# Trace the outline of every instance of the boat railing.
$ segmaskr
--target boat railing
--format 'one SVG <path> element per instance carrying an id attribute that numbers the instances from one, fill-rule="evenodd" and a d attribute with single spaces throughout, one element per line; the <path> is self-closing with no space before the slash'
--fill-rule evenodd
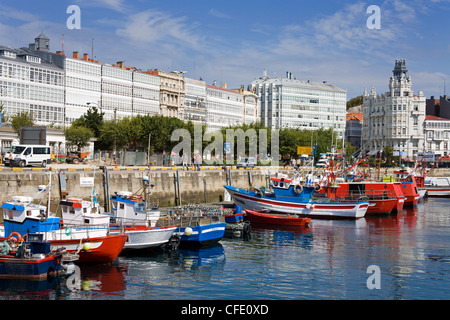
<path id="1" fill-rule="evenodd" d="M 168 208 L 165 216 L 163 216 L 157 221 L 156 226 L 178 226 L 176 227 L 198 226 L 210 223 L 218 222 L 225 214 L 229 214 L 228 209 L 225 209 L 220 206 L 208 205 L 196 205 L 190 204 L 190 205 Z"/>
<path id="2" fill-rule="evenodd" d="M 99 233 L 104 234 L 102 233 L 109 235 L 110 227 L 109 223 L 92 225 L 93 224 L 76 223 L 70 224 L 72 223 L 66 223 L 59 228 L 59 229 L 51 231 L 55 239 L 58 238 L 62 238 L 64 235 L 68 237 L 78 239 L 76 238 L 83 237 L 87 238 L 91 237 L 95 237 L 99 236 Z M 59 237 L 54 236 L 59 235 Z"/>
<path id="3" fill-rule="evenodd" d="M 344 195 L 344 196 L 337 194 L 339 195 L 335 198 L 340 198 L 346 200 L 362 200 L 360 201 L 369 200 L 386 200 L 394 198 L 398 198 L 394 192 L 390 191 L 377 192 L 373 190 L 369 190 L 367 191 L 354 191 Z"/>

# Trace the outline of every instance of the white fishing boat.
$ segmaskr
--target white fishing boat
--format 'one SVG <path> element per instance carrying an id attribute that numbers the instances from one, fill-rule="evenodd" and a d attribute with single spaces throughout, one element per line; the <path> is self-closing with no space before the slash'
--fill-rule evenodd
<path id="1" fill-rule="evenodd" d="M 69 226 L 74 225 L 78 226 L 85 225 L 89 225 L 93 227 L 107 224 L 109 231 L 112 235 L 126 233 L 127 239 L 124 245 L 124 250 L 139 249 L 151 249 L 162 245 L 168 243 L 176 227 L 153 227 L 146 224 L 140 224 L 132 223 L 128 220 L 114 217 L 108 214 L 100 213 L 100 208 L 97 202 L 93 201 L 87 201 L 77 198 L 70 198 L 60 202 L 63 220 L 65 225 Z M 110 222 L 112 218 L 113 223 Z"/>

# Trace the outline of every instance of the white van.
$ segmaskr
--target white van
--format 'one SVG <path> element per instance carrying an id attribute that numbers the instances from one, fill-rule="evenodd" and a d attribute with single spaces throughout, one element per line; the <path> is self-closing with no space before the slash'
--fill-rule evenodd
<path id="1" fill-rule="evenodd" d="M 3 163 L 7 166 L 17 166 L 24 167 L 30 165 L 40 165 L 44 167 L 51 162 L 51 155 L 49 146 L 41 145 L 17 145 L 12 147 L 5 155 L 3 159 Z"/>

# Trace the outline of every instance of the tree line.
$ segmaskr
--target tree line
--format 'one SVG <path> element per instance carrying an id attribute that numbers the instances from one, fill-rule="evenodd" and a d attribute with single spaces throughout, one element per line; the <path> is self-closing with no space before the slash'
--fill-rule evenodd
<path id="1" fill-rule="evenodd" d="M 69 143 L 80 149 L 88 144 L 91 138 L 96 137 L 95 150 L 114 150 L 118 151 L 125 150 L 146 150 L 151 136 L 151 153 L 159 153 L 171 151 L 180 141 L 172 141 L 172 133 L 177 129 L 186 129 L 193 138 L 194 136 L 194 124 L 190 122 L 184 122 L 180 119 L 158 115 L 139 115 L 113 120 L 104 120 L 104 113 L 100 112 L 95 106 L 91 106 L 85 115 L 73 122 L 71 126 L 64 130 L 65 137 Z M 284 158 L 291 157 L 297 158 L 297 146 L 306 146 L 317 145 L 316 154 L 318 158 L 321 153 L 330 153 L 333 142 L 335 149 L 342 148 L 342 139 L 337 139 L 338 135 L 332 128 L 313 130 L 293 128 L 284 128 L 279 130 L 279 155 Z M 211 139 L 209 141 L 202 139 L 202 149 L 215 140 L 216 135 L 222 135 L 222 141 L 227 141 L 227 129 L 237 130 L 241 129 L 245 132 L 250 129 L 254 129 L 259 140 L 260 129 L 266 129 L 267 137 L 267 149 L 271 151 L 271 130 L 259 122 L 224 128 L 208 135 Z M 202 125 L 202 137 L 205 137 L 206 127 Z M 247 136 L 246 152 L 251 142 Z"/>

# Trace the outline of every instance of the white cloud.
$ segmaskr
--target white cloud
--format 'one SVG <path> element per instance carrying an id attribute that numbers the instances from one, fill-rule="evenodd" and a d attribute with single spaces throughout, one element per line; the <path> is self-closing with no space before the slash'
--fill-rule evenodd
<path id="1" fill-rule="evenodd" d="M 218 10 L 214 9 L 210 9 L 208 13 L 210 15 L 218 18 L 225 19 L 231 19 L 231 16 Z"/>
<path id="2" fill-rule="evenodd" d="M 125 23 L 125 26 L 116 30 L 116 34 L 122 37 L 128 42 L 133 43 L 139 42 L 146 44 L 176 43 L 185 45 L 191 48 L 199 49 L 201 44 L 201 37 L 193 31 L 194 26 L 187 23 L 187 17 L 173 17 L 166 13 L 154 10 L 148 10 L 139 13 L 130 15 Z"/>

